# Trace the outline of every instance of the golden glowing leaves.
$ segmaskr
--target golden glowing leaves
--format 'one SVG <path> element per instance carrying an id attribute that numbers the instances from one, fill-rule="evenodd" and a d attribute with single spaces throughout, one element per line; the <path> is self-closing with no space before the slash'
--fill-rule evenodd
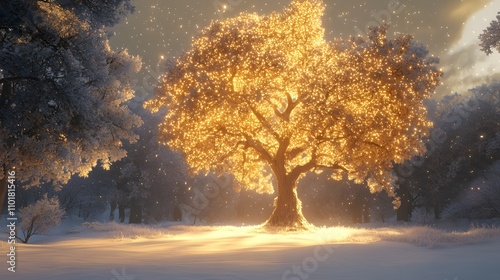
<path id="1" fill-rule="evenodd" d="M 400 162 L 423 151 L 422 137 L 426 135 L 431 125 L 425 118 L 426 111 L 422 101 L 433 92 L 441 75 L 435 66 L 437 60 L 427 57 L 427 51 L 408 36 L 401 36 L 389 41 L 386 36 L 386 27 L 373 28 L 368 39 L 355 38 L 325 42 L 321 19 L 324 8 L 321 0 L 296 0 L 282 13 L 274 13 L 265 17 L 243 14 L 236 18 L 213 23 L 194 40 L 192 49 L 170 65 L 167 72 L 162 78 L 156 96 L 145 105 L 154 112 L 165 106 L 169 112 L 161 126 L 161 138 L 174 150 L 182 151 L 193 172 L 213 170 L 233 173 L 244 188 L 267 192 L 272 191 L 270 172 L 282 168 L 289 175 L 298 170 L 302 172 L 324 168 L 339 168 L 349 171 L 349 178 L 360 183 L 369 177 L 372 190 L 386 189 L 391 194 L 391 170 L 393 162 Z M 341 178 L 341 174 L 336 172 L 334 178 Z"/>
<path id="2" fill-rule="evenodd" d="M 80 30 L 88 30 L 89 24 L 80 20 L 74 13 L 68 10 L 61 7 L 54 2 L 50 1 L 49 2 L 43 1 L 36 1 L 39 8 L 45 15 L 48 26 L 53 26 L 58 30 L 56 30 L 62 38 L 66 38 L 74 36 L 80 32 Z"/>

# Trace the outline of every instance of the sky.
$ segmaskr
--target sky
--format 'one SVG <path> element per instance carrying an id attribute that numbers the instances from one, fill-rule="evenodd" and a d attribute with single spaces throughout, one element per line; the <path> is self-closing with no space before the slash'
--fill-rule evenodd
<path id="1" fill-rule="evenodd" d="M 412 34 L 417 41 L 427 46 L 432 55 L 440 57 L 441 61 L 440 66 L 445 73 L 441 85 L 436 92 L 436 98 L 455 92 L 465 94 L 469 88 L 500 79 L 500 53 L 488 56 L 480 51 L 478 37 L 500 11 L 500 0 L 369 0 L 324 0 L 327 7 L 323 21 L 327 40 L 338 37 L 344 38 L 364 34 L 367 27 L 384 21 L 390 24 L 392 34 Z M 265 0 L 132 0 L 137 10 L 111 31 L 114 35 L 111 40 L 112 46 L 117 49 L 127 48 L 131 54 L 142 56 L 143 67 L 136 91 L 139 101 L 144 100 L 152 91 L 156 80 L 162 72 L 161 62 L 171 57 L 176 56 L 189 49 L 192 38 L 212 21 L 236 16 L 242 12 L 265 14 L 282 10 L 291 0 L 272 1 Z"/>

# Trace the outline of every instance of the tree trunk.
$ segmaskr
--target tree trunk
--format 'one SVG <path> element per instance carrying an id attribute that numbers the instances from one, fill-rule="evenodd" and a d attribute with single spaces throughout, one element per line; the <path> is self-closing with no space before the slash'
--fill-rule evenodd
<path id="1" fill-rule="evenodd" d="M 141 203 L 139 203 L 134 199 L 133 201 L 132 199 L 131 205 L 129 219 L 129 224 L 141 224 L 142 222 L 142 207 Z"/>
<path id="2" fill-rule="evenodd" d="M 354 198 L 351 202 L 350 208 L 351 212 L 352 219 L 352 223 L 357 224 L 359 224 L 363 222 L 363 202 L 360 191 L 356 193 Z"/>
<path id="3" fill-rule="evenodd" d="M 438 220 L 441 218 L 440 215 L 441 214 L 440 210 L 440 206 L 438 202 L 437 201 L 434 205 L 433 209 L 434 211 L 434 217 L 437 221 Z"/>
<path id="4" fill-rule="evenodd" d="M 397 220 L 399 221 L 403 221 L 408 222 L 411 220 L 411 216 L 413 211 L 413 201 L 411 192 L 406 185 L 403 184 L 402 183 L 396 191 L 396 194 L 400 197 L 401 201 L 401 203 L 400 207 L 396 210 L 397 216 Z"/>
<path id="5" fill-rule="evenodd" d="M 116 200 L 112 200 L 110 203 L 110 210 L 109 221 L 113 222 L 115 218 L 115 211 L 117 207 L 117 203 Z"/>
<path id="6" fill-rule="evenodd" d="M 366 205 L 363 208 L 363 223 L 370 223 L 371 219 L 370 212 L 370 207 Z"/>
<path id="7" fill-rule="evenodd" d="M 6 108 L 9 106 L 9 101 L 11 97 L 13 92 L 12 83 L 8 81 L 6 81 L 2 83 L 2 91 L 0 97 L 0 107 L 1 109 Z"/>
<path id="8" fill-rule="evenodd" d="M 3 173 L 4 178 L 0 180 L 0 215 L 2 215 L 3 211 L 3 206 L 6 199 L 6 195 L 8 186 L 8 176 L 7 172 L 5 165 L 3 167 L 4 171 L 4 175 Z"/>
<path id="9" fill-rule="evenodd" d="M 118 206 L 119 210 L 119 217 L 120 223 L 124 223 L 125 221 L 125 206 L 123 204 L 119 204 Z"/>
<path id="10" fill-rule="evenodd" d="M 8 104 L 13 92 L 12 83 L 7 81 L 6 81 L 1 84 L 2 86 L 2 90 L 0 96 L 0 109 L 2 109 L 7 108 L 9 104 Z M 1 164 L 3 164 L 4 173 L 4 177 L 0 182 L 0 216 L 1 214 L 2 216 L 4 201 L 5 203 L 8 184 L 8 170 L 7 172 L 5 161 Z M 7 147 L 0 147 L 2 149 L 7 149 L 8 145 L 7 143 Z M 0 116 L 0 122 L 2 121 L 1 117 L 1 113 Z M 1 161 L 6 160 L 4 159 L 0 159 Z"/>
<path id="11" fill-rule="evenodd" d="M 402 221 L 409 222 L 411 219 L 413 208 L 412 210 L 412 205 L 407 201 L 405 201 L 401 200 L 401 205 L 397 210 L 397 219 L 398 221 Z"/>
<path id="12" fill-rule="evenodd" d="M 281 228 L 299 230 L 308 228 L 308 224 L 302 213 L 301 204 L 300 200 L 298 198 L 296 190 L 296 181 L 290 180 L 288 176 L 285 175 L 285 171 L 281 175 L 276 176 L 278 187 L 278 196 L 275 200 L 275 208 L 270 217 L 265 223 L 265 227 L 272 228 Z"/>
<path id="13" fill-rule="evenodd" d="M 173 214 L 173 221 L 177 221 L 178 222 L 182 221 L 182 213 L 180 208 L 178 207 L 180 206 L 175 206 Z"/>

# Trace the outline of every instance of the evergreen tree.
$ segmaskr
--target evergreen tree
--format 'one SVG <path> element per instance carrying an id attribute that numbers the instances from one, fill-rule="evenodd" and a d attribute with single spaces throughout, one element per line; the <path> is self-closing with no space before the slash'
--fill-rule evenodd
<path id="1" fill-rule="evenodd" d="M 5 178 L 0 185 L 0 201 L 3 202 L 6 185 L 5 175 L 8 170 L 16 170 L 17 178 L 26 186 L 34 186 L 49 182 L 57 186 L 64 184 L 74 175 L 85 176 L 100 162 L 107 169 L 111 163 L 125 157 L 126 153 L 123 147 L 123 141 L 135 142 L 137 138 L 132 129 L 140 125 L 142 120 L 128 109 L 126 102 L 133 97 L 133 74 L 139 71 L 141 64 L 139 58 L 129 55 L 126 50 L 115 52 L 109 46 L 106 30 L 132 10 L 128 0 L 102 1 L 81 0 L 72 1 L 0 0 L 0 8 L 0 178 Z"/>

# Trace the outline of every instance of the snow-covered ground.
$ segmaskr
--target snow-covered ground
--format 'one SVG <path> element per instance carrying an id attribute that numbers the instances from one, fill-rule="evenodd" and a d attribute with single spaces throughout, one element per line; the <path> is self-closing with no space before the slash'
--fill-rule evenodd
<path id="1" fill-rule="evenodd" d="M 95 223 L 78 226 L 63 227 L 50 236 L 33 237 L 33 244 L 17 244 L 17 262 L 16 273 L 7 272 L 7 264 L 3 260 L 0 271 L 0 279 L 80 280 L 99 279 L 112 280 L 191 279 L 260 279 L 265 280 L 278 279 L 327 279 L 331 280 L 364 279 L 450 280 L 481 279 L 500 280 L 500 229 L 496 227 L 485 228 L 481 227 L 463 231 L 439 230 L 428 227 L 407 227 L 403 226 L 360 228 L 335 227 L 314 229 L 309 232 L 295 233 L 267 233 L 256 227 L 238 227 L 234 226 L 202 227 L 175 225 L 165 225 L 153 227 L 123 225 L 112 223 Z M 1 252 L 5 261 L 7 248 L 6 242 L 0 242 Z M 1 234 L 2 241 L 6 241 L 6 234 Z"/>

